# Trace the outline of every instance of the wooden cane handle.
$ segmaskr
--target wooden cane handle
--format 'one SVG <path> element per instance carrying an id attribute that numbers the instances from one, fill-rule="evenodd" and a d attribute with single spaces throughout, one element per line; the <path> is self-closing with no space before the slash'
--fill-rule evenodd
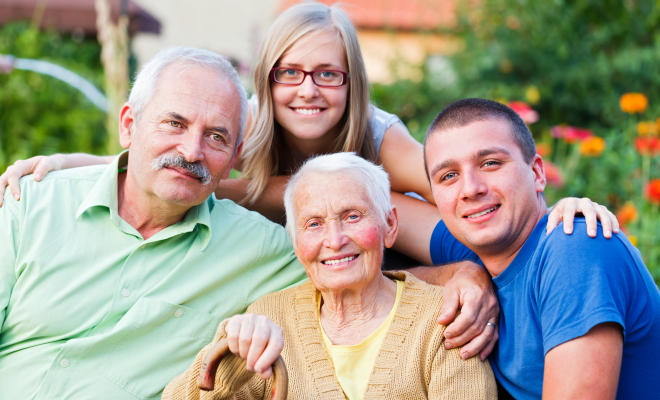
<path id="1" fill-rule="evenodd" d="M 215 378 L 219 363 L 224 356 L 230 353 L 227 339 L 225 338 L 214 344 L 204 358 L 198 379 L 198 386 L 201 390 L 208 391 L 213 390 L 215 382 Z M 273 378 L 274 380 L 271 400 L 285 400 L 288 393 L 288 375 L 285 364 L 280 355 L 273 364 Z"/>

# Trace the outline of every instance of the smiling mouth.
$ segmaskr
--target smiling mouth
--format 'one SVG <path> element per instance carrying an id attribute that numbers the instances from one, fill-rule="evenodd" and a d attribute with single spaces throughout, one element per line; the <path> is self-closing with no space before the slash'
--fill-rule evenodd
<path id="1" fill-rule="evenodd" d="M 306 115 L 312 115 L 321 112 L 321 108 L 313 109 L 293 108 L 294 111 L 301 114 Z"/>
<path id="2" fill-rule="evenodd" d="M 354 256 L 349 256 L 342 258 L 338 259 L 321 261 L 322 264 L 327 265 L 334 265 L 342 263 L 351 261 L 357 258 L 359 256 L 357 255 L 352 255 Z"/>
<path id="3" fill-rule="evenodd" d="M 470 219 L 479 217 L 485 215 L 494 211 L 500 207 L 500 205 L 498 205 L 493 207 L 474 214 L 469 215 L 464 218 L 466 218 Z"/>

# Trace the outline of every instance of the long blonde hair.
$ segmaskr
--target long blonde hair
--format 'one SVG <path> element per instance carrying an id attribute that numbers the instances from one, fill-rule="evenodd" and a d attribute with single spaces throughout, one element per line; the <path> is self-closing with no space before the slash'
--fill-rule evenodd
<path id="1" fill-rule="evenodd" d="M 283 173 L 279 158 L 284 146 L 280 125 L 275 121 L 269 75 L 271 70 L 290 47 L 304 36 L 325 31 L 336 31 L 340 37 L 346 52 L 350 77 L 347 107 L 340 122 L 343 126 L 337 139 L 333 152 L 354 152 L 373 163 L 377 161 L 376 150 L 369 123 L 369 86 L 355 28 L 345 13 L 336 6 L 329 7 L 319 3 L 302 3 L 288 9 L 278 17 L 268 31 L 254 73 L 254 85 L 258 103 L 258 114 L 252 116 L 252 123 L 246 134 L 242 163 L 242 175 L 249 180 L 247 195 L 243 202 L 249 204 L 254 203 L 264 191 L 269 177 Z"/>

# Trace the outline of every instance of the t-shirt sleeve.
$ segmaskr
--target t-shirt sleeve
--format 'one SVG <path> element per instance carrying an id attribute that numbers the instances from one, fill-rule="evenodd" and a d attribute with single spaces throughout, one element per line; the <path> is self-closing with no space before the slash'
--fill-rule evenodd
<path id="1" fill-rule="evenodd" d="M 565 235 L 561 229 L 557 229 L 549 236 L 540 256 L 536 293 L 539 321 L 543 334 L 544 353 L 565 342 L 584 335 L 596 325 L 607 322 L 615 322 L 621 326 L 625 338 L 625 330 L 626 310 L 635 290 L 639 290 L 639 281 L 635 276 L 640 274 L 634 259 L 632 246 L 626 243 L 627 239 L 619 235 L 615 235 L 610 239 L 606 239 L 600 234 L 595 238 L 588 238 L 584 226 L 576 226 L 572 235 Z"/>
<path id="2" fill-rule="evenodd" d="M 434 229 L 430 243 L 430 253 L 433 264 L 436 265 L 468 260 L 476 262 L 483 265 L 477 255 L 456 239 L 449 231 L 443 221 L 440 221 Z"/>

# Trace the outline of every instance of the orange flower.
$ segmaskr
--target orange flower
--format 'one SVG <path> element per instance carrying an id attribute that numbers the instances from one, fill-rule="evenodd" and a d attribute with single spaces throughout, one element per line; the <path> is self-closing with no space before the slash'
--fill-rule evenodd
<path id="1" fill-rule="evenodd" d="M 526 124 L 532 124 L 538 121 L 539 117 L 538 113 L 530 107 L 527 103 L 519 101 L 512 101 L 507 105 L 517 113 Z"/>
<path id="2" fill-rule="evenodd" d="M 616 216 L 621 225 L 625 225 L 631 222 L 635 221 L 638 215 L 638 211 L 632 202 L 626 202 L 624 206 L 617 211 Z"/>
<path id="3" fill-rule="evenodd" d="M 550 144 L 546 143 L 538 143 L 536 147 L 537 155 L 538 153 L 541 157 L 545 157 L 548 156 L 552 154 L 552 148 Z"/>
<path id="4" fill-rule="evenodd" d="M 564 179 L 563 174 L 559 167 L 553 163 L 549 161 L 544 161 L 544 166 L 546 178 L 548 184 L 555 187 L 560 188 L 564 185 Z"/>
<path id="5" fill-rule="evenodd" d="M 640 93 L 626 93 L 621 96 L 620 101 L 620 106 L 621 110 L 625 112 L 630 114 L 639 113 L 643 113 L 646 109 L 648 105 L 648 99 L 644 94 Z"/>
<path id="6" fill-rule="evenodd" d="M 628 238 L 630 242 L 633 246 L 637 247 L 638 243 L 638 239 L 636 235 L 628 235 Z"/>
<path id="7" fill-rule="evenodd" d="M 635 140 L 635 145 L 636 149 L 640 154 L 653 156 L 659 154 L 660 154 L 660 138 L 648 136 L 649 137 L 637 137 Z"/>
<path id="8" fill-rule="evenodd" d="M 585 156 L 592 157 L 600 157 L 606 146 L 605 140 L 600 137 L 592 136 L 583 140 L 580 144 L 580 153 Z"/>
<path id="9" fill-rule="evenodd" d="M 658 131 L 658 124 L 654 121 L 640 121 L 637 125 L 637 131 L 639 135 L 644 136 L 650 135 L 652 136 L 657 135 Z"/>
<path id="10" fill-rule="evenodd" d="M 649 201 L 654 204 L 660 205 L 660 179 L 656 178 L 651 180 L 648 184 L 646 189 L 646 193 Z"/>

